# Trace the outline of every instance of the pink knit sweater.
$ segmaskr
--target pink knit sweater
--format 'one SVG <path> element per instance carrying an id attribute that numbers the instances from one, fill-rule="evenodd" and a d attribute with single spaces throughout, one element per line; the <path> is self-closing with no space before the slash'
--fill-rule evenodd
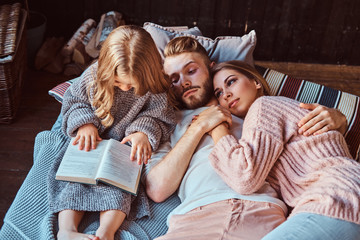
<path id="1" fill-rule="evenodd" d="M 242 137 L 239 141 L 230 135 L 225 136 L 218 142 L 210 155 L 210 161 L 217 172 L 229 186 L 241 194 L 250 194 L 256 191 L 263 185 L 264 181 L 268 181 L 280 195 L 288 206 L 293 208 L 291 215 L 301 212 L 315 213 L 341 219 L 360 224 L 360 164 L 352 159 L 343 136 L 337 131 L 330 131 L 321 135 L 307 137 L 298 134 L 297 122 L 304 116 L 307 110 L 301 109 L 297 101 L 283 97 L 261 97 L 253 103 L 244 121 Z"/>

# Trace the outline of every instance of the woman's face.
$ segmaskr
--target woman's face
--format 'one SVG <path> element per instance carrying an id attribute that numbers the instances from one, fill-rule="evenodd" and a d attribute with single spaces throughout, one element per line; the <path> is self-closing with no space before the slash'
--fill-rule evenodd
<path id="1" fill-rule="evenodd" d="M 244 118 L 249 108 L 259 95 L 258 94 L 258 89 L 261 89 L 261 85 L 254 80 L 247 77 L 241 73 L 234 70 L 228 69 L 223 69 L 216 73 L 213 79 L 214 87 L 214 93 L 220 104 L 222 106 L 230 110 L 231 113 L 239 117 Z"/>

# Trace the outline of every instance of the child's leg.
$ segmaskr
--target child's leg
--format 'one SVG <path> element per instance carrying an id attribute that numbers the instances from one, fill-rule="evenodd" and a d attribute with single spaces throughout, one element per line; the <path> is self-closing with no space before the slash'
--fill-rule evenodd
<path id="1" fill-rule="evenodd" d="M 100 238 L 102 240 L 113 240 L 116 232 L 123 222 L 126 216 L 127 215 L 123 212 L 119 210 L 107 210 L 109 211 L 104 211 L 100 212 L 100 224 L 99 228 L 96 232 L 96 236 Z"/>
<path id="2" fill-rule="evenodd" d="M 94 239 L 95 237 L 94 235 L 84 234 L 78 232 L 78 226 L 84 214 L 84 212 L 82 211 L 68 210 L 64 210 L 59 212 L 58 218 L 59 224 L 59 231 L 56 237 L 60 240 L 65 239 Z"/>

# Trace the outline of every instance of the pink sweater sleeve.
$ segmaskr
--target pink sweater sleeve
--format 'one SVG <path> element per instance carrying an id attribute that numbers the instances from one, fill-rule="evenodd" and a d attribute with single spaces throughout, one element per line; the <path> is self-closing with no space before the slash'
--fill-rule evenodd
<path id="1" fill-rule="evenodd" d="M 242 137 L 239 141 L 233 135 L 228 135 L 221 138 L 214 148 L 209 157 L 211 163 L 215 170 L 232 189 L 241 194 L 252 194 L 262 187 L 271 169 L 281 153 L 283 149 L 284 142 L 283 138 L 284 134 L 281 122 L 276 114 L 266 116 L 262 106 L 262 101 L 257 100 L 250 109 L 245 119 Z"/>

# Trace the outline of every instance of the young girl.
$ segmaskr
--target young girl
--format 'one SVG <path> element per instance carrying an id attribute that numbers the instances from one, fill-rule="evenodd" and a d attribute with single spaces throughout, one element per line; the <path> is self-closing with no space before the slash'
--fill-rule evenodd
<path id="1" fill-rule="evenodd" d="M 80 150 L 88 151 L 96 148 L 96 143 L 103 138 L 112 138 L 126 142 L 131 142 L 132 148 L 130 157 L 137 160 L 138 164 L 146 163 L 152 152 L 157 149 L 160 143 L 167 140 L 175 124 L 175 117 L 172 107 L 168 104 L 166 92 L 169 87 L 169 83 L 162 70 L 161 58 L 156 46 L 149 33 L 139 26 L 121 26 L 111 32 L 101 48 L 99 59 L 84 72 L 79 80 L 70 87 L 65 94 L 62 108 L 63 122 L 62 130 L 70 137 L 75 137 L 74 144 L 78 144 Z M 135 202 L 137 211 L 130 211 L 130 206 L 136 197 L 115 187 L 101 184 L 96 186 L 50 180 L 50 208 L 52 212 L 58 212 L 59 229 L 58 234 L 58 239 L 113 239 L 116 232 L 126 217 L 130 219 L 139 218 L 149 214 L 147 198 L 141 187 Z M 79 233 L 78 227 L 85 211 L 100 211 L 100 226 L 96 232 L 96 236 Z M 54 168 L 58 167 L 62 154 L 59 159 Z"/>
<path id="2" fill-rule="evenodd" d="M 224 123 L 213 129 L 211 133 L 216 145 L 209 157 L 212 165 L 225 182 L 240 194 L 250 194 L 256 191 L 267 181 L 282 197 L 286 204 L 292 208 L 292 212 L 287 220 L 263 239 L 358 239 L 360 235 L 360 164 L 352 159 L 344 138 L 339 131 L 331 131 L 306 137 L 298 133 L 298 120 L 308 111 L 300 108 L 297 101 L 284 97 L 264 96 L 268 89 L 265 79 L 251 67 L 239 61 L 231 61 L 217 65 L 213 70 L 214 93 L 223 109 L 215 106 L 207 111 L 209 121 L 217 120 L 231 122 L 228 111 L 237 116 L 245 118 L 243 128 L 242 136 L 240 140 L 233 137 Z M 217 124 L 209 125 L 209 131 Z"/>

